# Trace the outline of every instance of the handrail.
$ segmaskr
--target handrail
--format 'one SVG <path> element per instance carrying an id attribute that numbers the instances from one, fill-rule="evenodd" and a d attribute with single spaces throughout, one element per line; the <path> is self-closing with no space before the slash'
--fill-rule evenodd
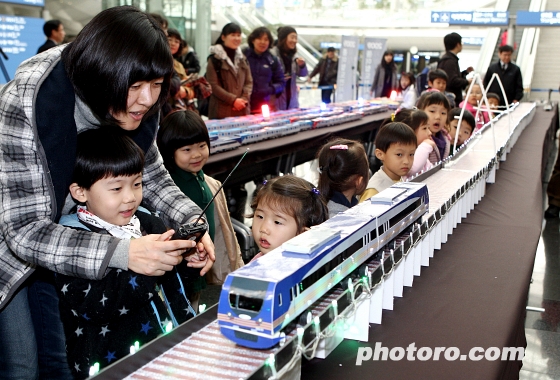
<path id="1" fill-rule="evenodd" d="M 535 61 L 536 60 L 537 48 L 540 37 L 540 28 L 530 27 L 532 28 L 525 28 L 520 44 L 516 63 L 520 68 L 522 75 L 524 89 L 530 89 L 533 77 Z M 542 11 L 546 9 L 546 0 L 532 0 L 528 11 Z"/>
<path id="2" fill-rule="evenodd" d="M 258 27 L 274 25 L 278 24 L 267 18 L 261 10 L 253 8 L 251 13 L 247 7 L 242 9 L 234 8 L 222 12 L 222 16 L 228 20 L 236 23 L 249 32 Z M 310 72 L 317 64 L 321 55 L 312 45 L 299 35 L 297 44 L 298 54 L 306 63 Z M 273 38 L 277 38 L 276 30 L 271 30 Z"/>

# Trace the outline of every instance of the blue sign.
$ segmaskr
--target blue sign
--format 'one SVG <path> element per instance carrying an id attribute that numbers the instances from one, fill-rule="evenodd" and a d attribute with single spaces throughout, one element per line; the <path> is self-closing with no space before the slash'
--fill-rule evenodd
<path id="1" fill-rule="evenodd" d="M 465 45 L 478 46 L 482 46 L 484 42 L 484 37 L 462 37 L 462 44 Z"/>
<path id="2" fill-rule="evenodd" d="M 477 25 L 500 26 L 507 26 L 509 22 L 509 11 L 489 11 L 485 12 L 475 11 L 458 12 L 440 11 L 431 11 L 431 23 L 446 23 L 450 25 Z"/>
<path id="3" fill-rule="evenodd" d="M 560 26 L 560 11 L 547 11 L 541 12 L 521 11 L 517 11 L 517 15 L 516 24 L 518 26 Z"/>
<path id="4" fill-rule="evenodd" d="M 8 57 L 7 61 L 0 57 L 3 60 L 11 80 L 12 79 L 18 66 L 25 60 L 36 54 L 38 49 L 46 40 L 42 28 L 45 21 L 40 18 L 23 17 L 10 15 L 0 15 L 0 46 L 4 52 Z M 0 83 L 6 83 L 5 78 L 0 74 Z"/>
<path id="5" fill-rule="evenodd" d="M 27 5 L 38 6 L 44 6 L 44 0 L 4 0 L 1 2 L 7 2 L 11 3 Z"/>

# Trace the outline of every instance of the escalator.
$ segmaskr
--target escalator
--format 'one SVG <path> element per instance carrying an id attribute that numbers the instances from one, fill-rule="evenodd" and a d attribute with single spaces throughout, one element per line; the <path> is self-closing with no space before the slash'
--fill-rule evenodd
<path id="1" fill-rule="evenodd" d="M 531 0 L 510 0 L 508 8 L 509 13 L 510 17 L 516 15 L 517 11 L 524 11 L 529 10 Z M 516 61 L 517 54 L 521 41 L 523 33 L 524 28 L 515 28 L 514 38 L 513 40 L 514 42 L 512 46 L 514 47 L 513 61 Z M 498 53 L 498 49 L 501 43 L 502 36 L 501 32 L 492 57 L 492 63 L 499 61 Z"/>
<path id="2" fill-rule="evenodd" d="M 276 31 L 278 26 L 282 26 L 280 24 L 259 10 L 254 8 L 229 8 L 223 11 L 221 16 L 230 21 L 239 24 L 243 31 L 247 34 L 258 27 L 265 26 L 269 28 L 274 38 L 277 37 Z M 317 64 L 322 54 L 303 38 L 299 35 L 297 48 L 299 57 L 303 58 L 307 64 L 308 70 L 311 71 Z"/>
<path id="3" fill-rule="evenodd" d="M 534 52 L 534 61 L 532 69 L 530 72 L 531 76 L 526 78 L 525 71 L 522 71 L 524 76 L 524 84 L 530 88 L 530 100 L 536 100 L 547 99 L 549 88 L 554 90 L 552 100 L 558 100 L 558 90 L 560 79 L 556 63 L 560 61 L 560 40 L 558 37 L 558 27 L 539 27 L 536 32 L 536 36 L 529 48 L 529 52 Z M 544 10 L 557 11 L 560 7 L 560 0 L 548 0 Z"/>

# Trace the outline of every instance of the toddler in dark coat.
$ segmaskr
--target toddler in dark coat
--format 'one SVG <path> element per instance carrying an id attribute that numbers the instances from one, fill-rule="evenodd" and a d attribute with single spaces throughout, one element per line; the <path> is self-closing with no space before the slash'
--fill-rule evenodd
<path id="1" fill-rule="evenodd" d="M 75 378 L 87 378 L 91 367 L 98 363 L 101 368 L 108 365 L 130 353 L 130 347 L 137 342 L 142 345 L 152 340 L 170 328 L 188 320 L 194 313 L 185 294 L 190 285 L 199 275 L 198 267 L 207 260 L 200 260 L 196 254 L 186 257 L 192 267 L 183 262 L 162 276 L 146 276 L 130 271 L 110 269 L 102 280 L 93 280 L 57 274 L 55 280 L 60 301 L 59 306 L 66 337 L 69 366 Z M 70 193 L 80 203 L 77 207 L 77 213 L 63 216 L 59 223 L 73 228 L 111 235 L 123 239 L 134 239 L 151 233 L 154 241 L 164 241 L 170 239 L 174 231 L 169 231 L 158 217 L 140 206 L 142 199 L 142 172 L 144 157 L 142 150 L 128 137 L 121 133 L 107 131 L 102 128 L 84 132 L 78 135 L 76 162 Z"/>

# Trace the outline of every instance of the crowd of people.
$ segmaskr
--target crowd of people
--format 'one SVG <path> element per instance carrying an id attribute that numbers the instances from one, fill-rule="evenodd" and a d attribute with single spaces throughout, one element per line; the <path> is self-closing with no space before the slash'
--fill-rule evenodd
<path id="1" fill-rule="evenodd" d="M 206 283 L 221 285 L 228 273 L 244 266 L 223 190 L 209 203 L 222 184 L 203 172 L 209 156 L 210 136 L 199 113 L 205 100 L 209 119 L 258 113 L 265 103 L 274 111 L 299 107 L 297 78 L 308 76 L 307 63 L 297 55 L 297 31 L 290 26 L 279 27 L 275 41 L 270 30 L 260 26 L 249 35 L 247 48 L 241 49 L 241 28 L 232 22 L 224 26 L 207 59 L 207 73 L 201 76 L 199 60 L 177 31 L 168 27 L 165 19 L 150 16 L 131 6 L 109 8 L 93 18 L 70 44 L 48 46 L 44 52 L 24 62 L 15 79 L 0 92 L 1 190 L 0 281 L 0 378 L 86 378 L 95 362 L 103 367 L 127 355 L 135 340 L 144 344 L 195 315 Z M 317 153 L 320 174 L 317 186 L 291 174 L 264 181 L 251 202 L 252 233 L 259 251 L 254 261 L 302 232 L 447 158 L 493 115 L 490 111 L 477 112 L 482 96 L 480 85 L 472 84 L 460 125 L 462 92 L 470 82 L 457 68 L 461 41 L 454 32 L 444 38 L 447 51 L 437 68 L 428 73 L 428 89 L 418 91 L 413 73 L 403 73 L 398 80 L 392 51 L 385 52 L 372 85 L 372 96 L 387 96 L 400 86 L 404 106 L 380 128 L 375 139 L 375 155 L 384 165 L 372 176 L 366 151 L 360 141 L 336 138 L 323 145 Z M 492 95 L 497 105 L 521 100 L 517 87 L 518 68 L 511 62 L 511 49 L 507 45 L 499 52 L 502 65 L 491 70 L 504 77 L 507 99 Z M 319 75 L 323 102 L 330 102 L 338 65 L 335 49 L 329 49 L 309 76 Z M 199 242 L 173 238 L 184 223 L 202 223 L 209 227 Z M 61 24 L 51 23 L 44 33 L 55 41 L 64 32 Z"/>

